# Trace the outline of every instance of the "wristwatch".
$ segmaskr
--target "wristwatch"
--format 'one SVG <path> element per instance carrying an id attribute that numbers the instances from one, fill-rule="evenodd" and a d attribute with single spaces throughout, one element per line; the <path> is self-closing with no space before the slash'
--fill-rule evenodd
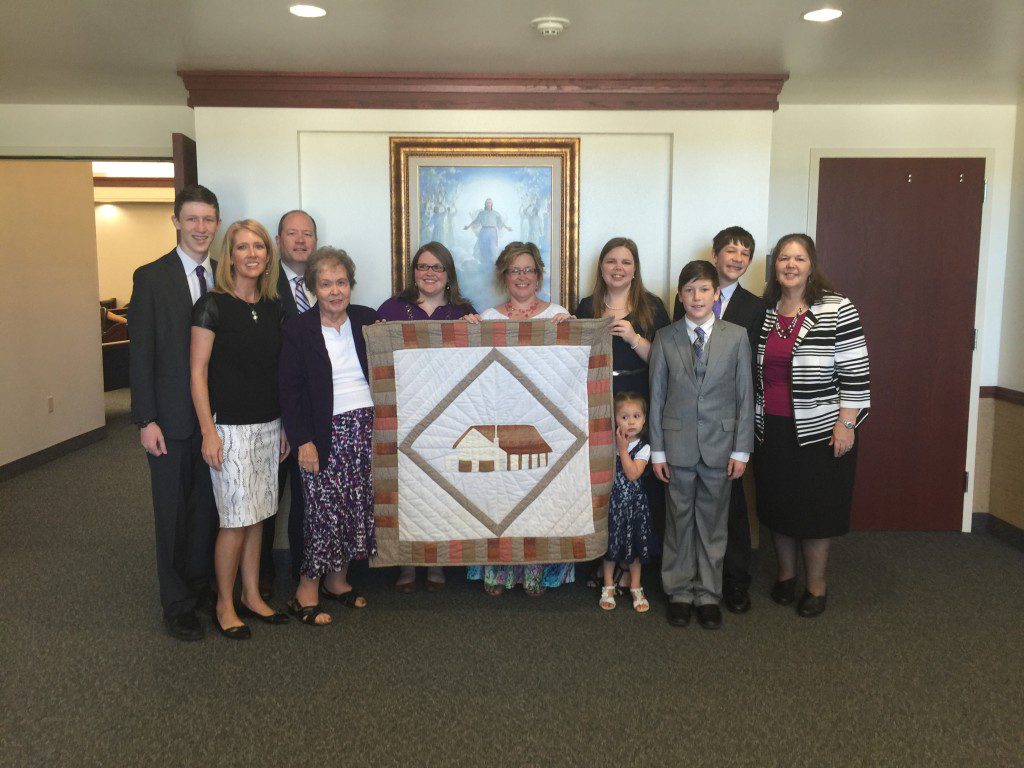
<path id="1" fill-rule="evenodd" d="M 141 429 L 146 428 L 149 424 L 154 423 L 155 420 L 144 420 L 136 422 L 136 425 Z"/>
<path id="2" fill-rule="evenodd" d="M 839 422 L 849 429 L 853 430 L 855 427 L 855 423 L 852 421 L 848 421 L 840 419 Z"/>

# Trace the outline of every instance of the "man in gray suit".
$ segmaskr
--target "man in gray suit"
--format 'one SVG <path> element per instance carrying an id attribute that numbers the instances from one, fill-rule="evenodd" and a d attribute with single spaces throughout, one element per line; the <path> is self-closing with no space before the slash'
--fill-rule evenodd
<path id="1" fill-rule="evenodd" d="M 715 630 L 721 626 L 722 569 L 727 540 L 730 481 L 742 476 L 754 444 L 754 410 L 750 347 L 745 329 L 715 317 L 713 306 L 719 295 L 719 276 L 713 264 L 702 260 L 689 262 L 680 273 L 678 291 L 686 317 L 657 332 L 649 357 L 651 398 L 649 426 L 654 474 L 669 486 L 662 566 L 663 587 L 669 598 L 668 621 L 675 626 L 687 626 L 694 609 L 702 627 Z"/>

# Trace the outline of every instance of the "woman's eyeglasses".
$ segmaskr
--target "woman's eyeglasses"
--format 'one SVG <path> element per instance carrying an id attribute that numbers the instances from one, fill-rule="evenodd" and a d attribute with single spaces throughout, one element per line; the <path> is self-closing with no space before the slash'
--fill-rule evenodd
<path id="1" fill-rule="evenodd" d="M 416 264 L 416 271 L 423 272 L 431 271 L 437 273 L 444 273 L 446 270 L 443 264 L 427 264 L 422 262 Z"/>
<path id="2" fill-rule="evenodd" d="M 514 276 L 526 275 L 528 276 L 536 274 L 539 271 L 533 267 L 526 267 L 522 268 L 516 267 L 506 269 L 506 274 Z"/>

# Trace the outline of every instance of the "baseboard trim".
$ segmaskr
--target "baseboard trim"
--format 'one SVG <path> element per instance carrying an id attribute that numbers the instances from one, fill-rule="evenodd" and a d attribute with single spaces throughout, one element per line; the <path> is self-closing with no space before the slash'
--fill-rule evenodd
<path id="1" fill-rule="evenodd" d="M 1004 387 L 996 386 L 983 386 L 979 388 L 979 394 L 981 398 L 991 398 L 1018 405 L 1024 405 L 1024 392 Z"/>
<path id="2" fill-rule="evenodd" d="M 971 533 L 986 533 L 1019 550 L 1024 551 L 1024 530 L 989 513 L 972 513 Z"/>
<path id="3" fill-rule="evenodd" d="M 16 476 L 106 438 L 108 428 L 104 425 L 24 457 L 0 466 L 0 482 L 8 480 Z"/>

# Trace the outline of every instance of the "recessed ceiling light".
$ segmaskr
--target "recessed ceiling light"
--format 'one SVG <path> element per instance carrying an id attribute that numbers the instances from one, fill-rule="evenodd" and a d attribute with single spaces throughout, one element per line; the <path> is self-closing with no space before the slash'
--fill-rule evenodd
<path id="1" fill-rule="evenodd" d="M 289 10 L 293 15 L 304 18 L 319 18 L 326 15 L 326 10 L 318 6 L 306 4 L 296 4 L 289 7 Z"/>
<path id="2" fill-rule="evenodd" d="M 837 19 L 844 14 L 841 10 L 826 7 L 816 10 L 808 12 L 803 15 L 803 20 L 818 22 L 827 22 Z"/>
<path id="3" fill-rule="evenodd" d="M 837 19 L 844 14 L 841 10 L 830 8 L 824 8 L 808 12 L 803 15 L 803 20 L 818 22 L 827 22 Z"/>

